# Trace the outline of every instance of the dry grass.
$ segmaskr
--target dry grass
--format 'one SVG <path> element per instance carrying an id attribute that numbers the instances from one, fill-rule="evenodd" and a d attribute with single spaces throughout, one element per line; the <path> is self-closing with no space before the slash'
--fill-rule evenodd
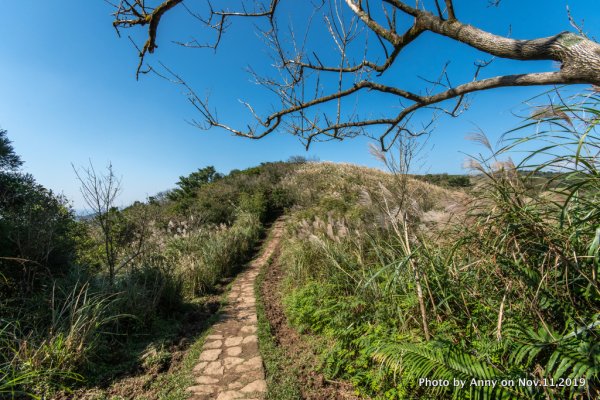
<path id="1" fill-rule="evenodd" d="M 291 174 L 282 181 L 282 185 L 286 188 L 297 193 L 299 201 L 303 206 L 313 204 L 321 198 L 325 196 L 336 198 L 344 198 L 348 196 L 357 201 L 366 192 L 372 194 L 380 191 L 381 185 L 391 189 L 396 183 L 396 176 L 378 169 L 344 163 L 319 162 L 321 163 L 307 163 L 298 168 L 295 173 Z M 409 178 L 409 190 L 423 195 L 427 194 L 428 201 L 443 208 L 443 203 L 456 196 L 456 192 L 425 182 Z"/>

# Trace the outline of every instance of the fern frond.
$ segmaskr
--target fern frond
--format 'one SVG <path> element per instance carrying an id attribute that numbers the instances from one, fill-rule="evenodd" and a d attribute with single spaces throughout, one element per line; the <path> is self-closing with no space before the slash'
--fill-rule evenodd
<path id="1" fill-rule="evenodd" d="M 420 378 L 427 378 L 431 380 L 447 380 L 453 383 L 455 378 L 467 382 L 462 390 L 457 387 L 427 387 L 428 395 L 437 396 L 444 394 L 451 394 L 453 398 L 484 399 L 506 399 L 535 398 L 535 394 L 530 388 L 522 387 L 501 387 L 500 382 L 504 379 L 509 379 L 506 373 L 487 363 L 481 361 L 469 353 L 453 348 L 452 344 L 444 342 L 432 342 L 425 344 L 420 344 L 389 341 L 380 341 L 366 347 L 373 359 L 403 378 L 405 386 L 419 387 L 418 382 Z M 470 384 L 479 382 L 496 382 L 496 385 L 490 384 Z"/>
<path id="2" fill-rule="evenodd" d="M 522 327 L 514 327 L 510 330 L 518 344 L 510 359 L 511 363 L 519 364 L 525 361 L 525 366 L 531 369 L 538 365 L 544 365 L 544 377 L 551 378 L 556 382 L 566 379 L 585 379 L 588 383 L 588 391 L 598 394 L 598 382 L 600 375 L 600 347 L 598 343 L 599 326 L 595 322 L 574 330 L 568 330 L 562 334 L 553 331 L 549 331 L 547 327 L 536 330 Z M 566 398 L 571 398 L 576 394 L 584 389 L 580 386 L 568 386 L 553 388 Z"/>

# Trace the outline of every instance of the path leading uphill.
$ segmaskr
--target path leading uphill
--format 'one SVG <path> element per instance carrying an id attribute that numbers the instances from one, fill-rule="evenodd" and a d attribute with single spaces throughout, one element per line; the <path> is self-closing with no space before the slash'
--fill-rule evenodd
<path id="1" fill-rule="evenodd" d="M 188 389 L 191 400 L 203 400 L 214 399 L 218 400 L 239 399 L 263 399 L 266 392 L 266 383 L 262 359 L 258 350 L 256 302 L 254 291 L 254 283 L 261 267 L 271 256 L 279 243 L 284 223 L 279 219 L 273 226 L 270 238 L 259 257 L 254 260 L 246 270 L 239 274 L 232 286 L 228 299 L 228 303 L 222 312 L 220 320 L 212 328 L 194 370 L 196 384 Z"/>

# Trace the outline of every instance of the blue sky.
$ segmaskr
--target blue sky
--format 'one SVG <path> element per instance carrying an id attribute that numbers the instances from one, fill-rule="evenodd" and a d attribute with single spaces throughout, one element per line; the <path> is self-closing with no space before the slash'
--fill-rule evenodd
<path id="1" fill-rule="evenodd" d="M 368 152 L 368 139 L 360 138 L 343 142 L 315 143 L 308 154 L 296 138 L 277 132 L 259 141 L 238 138 L 220 130 L 200 131 L 185 121 L 198 117 L 179 87 L 149 75 L 135 81 L 137 55 L 126 35 L 141 38 L 134 30 L 118 39 L 112 26 L 111 9 L 103 0 L 16 1 L 0 0 L 0 127 L 7 130 L 17 152 L 25 162 L 24 170 L 33 174 L 40 183 L 71 198 L 76 209 L 83 207 L 71 163 L 84 166 L 90 159 L 97 167 L 111 162 L 123 181 L 123 192 L 119 201 L 123 205 L 172 187 L 179 177 L 207 165 L 213 165 L 221 172 L 248 167 L 264 161 L 284 160 L 293 155 L 316 156 L 324 160 L 379 166 Z M 201 94 L 210 92 L 212 105 L 219 109 L 219 115 L 233 124 L 244 124 L 246 116 L 236 99 L 250 99 L 262 109 L 270 106 L 272 99 L 253 83 L 244 70 L 248 64 L 266 71 L 269 60 L 250 22 L 233 26 L 218 52 L 180 48 L 170 40 L 188 40 L 192 34 L 203 38 L 202 30 L 180 11 L 164 18 L 160 30 L 159 47 L 150 62 L 162 61 L 180 74 Z M 423 156 L 421 172 L 461 173 L 465 153 L 477 153 L 479 149 L 463 138 L 479 126 L 493 139 L 520 122 L 512 114 L 523 109 L 522 101 L 543 92 L 544 88 L 499 89 L 474 96 L 471 110 L 458 119 L 440 120 Z M 550 35 L 570 29 L 563 0 L 505 1 L 500 8 L 488 8 L 486 0 L 456 0 L 456 9 L 461 19 L 498 34 L 509 34 L 516 38 L 531 38 Z M 422 83 L 416 75 L 434 78 L 445 61 L 450 60 L 449 73 L 454 82 L 469 80 L 474 60 L 482 57 L 474 50 L 425 34 L 402 55 L 400 67 L 384 77 L 387 83 L 402 83 L 403 87 L 416 88 Z M 585 30 L 592 36 L 600 36 L 600 3 L 596 0 L 576 0 L 570 5 L 576 20 L 585 19 Z M 526 63 L 498 60 L 484 73 L 491 75 L 552 69 L 551 62 Z M 283 12 L 290 13 L 289 21 L 301 24 L 297 2 L 287 1 Z M 367 107 L 389 107 L 389 99 L 362 100 Z M 318 40 L 315 49 L 325 51 L 333 45 L 327 40 Z"/>

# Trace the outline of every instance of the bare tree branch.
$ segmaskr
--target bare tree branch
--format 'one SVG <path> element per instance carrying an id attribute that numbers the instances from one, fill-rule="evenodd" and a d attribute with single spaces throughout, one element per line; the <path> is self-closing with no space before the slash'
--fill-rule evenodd
<path id="1" fill-rule="evenodd" d="M 190 101 L 204 119 L 193 124 L 203 128 L 219 127 L 241 137 L 258 139 L 277 131 L 286 131 L 301 138 L 308 145 L 315 140 L 339 140 L 362 134 L 378 138 L 383 149 L 389 148 L 399 133 L 421 135 L 433 125 L 431 121 L 418 128 L 408 124 L 415 113 L 428 108 L 434 116 L 442 113 L 455 117 L 469 106 L 465 96 L 471 93 L 503 87 L 545 85 L 584 84 L 600 85 L 600 45 L 580 33 L 562 32 L 550 37 L 522 40 L 496 35 L 460 21 L 457 17 L 454 0 L 434 1 L 435 13 L 426 10 L 423 1 L 412 6 L 405 0 L 380 0 L 381 8 L 371 7 L 374 0 L 328 0 L 329 7 L 323 7 L 325 0 L 307 4 L 323 16 L 322 33 L 329 34 L 335 47 L 333 54 L 310 50 L 308 27 L 301 44 L 293 29 L 281 31 L 277 21 L 286 18 L 275 12 L 282 0 L 239 0 L 237 9 L 217 9 L 207 0 L 204 14 L 193 11 L 180 0 L 159 0 L 157 7 L 150 7 L 145 0 L 123 0 L 116 6 L 114 26 L 118 29 L 149 25 L 146 43 L 139 51 L 140 61 L 138 75 L 147 53 L 153 53 L 157 46 L 157 31 L 161 18 L 180 3 L 191 16 L 216 33 L 213 44 L 201 44 L 195 40 L 179 43 L 188 47 L 218 47 L 231 18 L 247 17 L 265 19 L 269 29 L 260 32 L 272 53 L 278 78 L 264 77 L 249 69 L 256 82 L 278 97 L 280 106 L 264 116 L 247 101 L 239 100 L 249 111 L 255 123 L 243 129 L 235 128 L 219 120 L 216 111 L 210 109 L 208 99 L 201 99 L 182 78 L 167 68 L 165 74 L 149 69 L 185 87 Z M 559 71 L 480 78 L 480 73 L 487 63 L 478 63 L 472 81 L 453 86 L 445 69 L 438 80 L 425 79 L 426 87 L 414 92 L 378 79 L 393 70 L 404 49 L 415 42 L 424 31 L 459 42 L 495 57 L 517 60 L 548 60 L 560 63 Z M 358 99 L 365 94 L 390 96 L 389 107 L 384 107 L 377 116 L 357 106 Z M 369 49 L 368 44 L 374 37 L 381 48 Z M 404 27 L 398 22 L 397 15 L 408 17 L 403 19 Z M 353 58 L 358 52 L 362 55 L 358 61 Z M 450 106 L 446 105 L 447 100 L 456 100 Z M 334 54 L 338 61 L 331 61 Z M 354 108 L 348 106 L 353 100 Z"/>

